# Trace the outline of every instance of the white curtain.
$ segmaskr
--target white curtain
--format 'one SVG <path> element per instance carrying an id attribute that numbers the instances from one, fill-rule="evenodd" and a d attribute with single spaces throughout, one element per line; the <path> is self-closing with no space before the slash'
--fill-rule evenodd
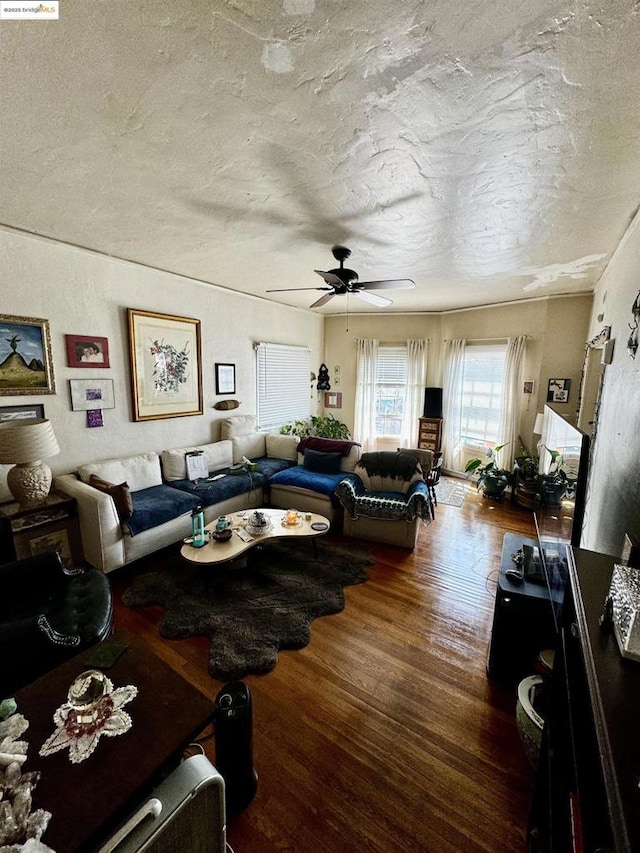
<path id="1" fill-rule="evenodd" d="M 399 445 L 403 447 L 417 447 L 418 419 L 422 416 L 424 396 L 426 357 L 426 341 L 417 339 L 408 339 L 407 344 L 405 395 L 402 428 Z"/>
<path id="2" fill-rule="evenodd" d="M 461 417 L 465 351 L 466 343 L 462 338 L 458 340 L 449 340 L 444 342 L 443 375 L 443 434 L 442 439 L 443 461 L 443 467 L 455 471 L 462 471 L 461 444 L 460 440 L 461 426 Z"/>
<path id="3" fill-rule="evenodd" d="M 354 433 L 354 439 L 361 443 L 363 451 L 375 450 L 376 431 L 375 427 L 376 407 L 376 375 L 378 351 L 378 340 L 358 339 L 357 344 L 357 380 L 355 400 Z"/>
<path id="4" fill-rule="evenodd" d="M 509 338 L 505 358 L 503 385 L 503 396 L 498 445 L 505 445 L 499 455 L 499 467 L 509 470 L 513 468 L 514 459 L 519 449 L 518 444 L 520 413 L 519 408 L 522 383 L 524 356 L 526 344 L 526 336 L 521 336 L 513 338 Z"/>

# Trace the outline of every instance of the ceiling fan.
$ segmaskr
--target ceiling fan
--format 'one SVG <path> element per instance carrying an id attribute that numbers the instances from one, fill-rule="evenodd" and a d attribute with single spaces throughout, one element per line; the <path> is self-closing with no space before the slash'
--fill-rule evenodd
<path id="1" fill-rule="evenodd" d="M 377 306 L 386 306 L 392 304 L 392 300 L 369 292 L 373 290 L 390 289 L 415 289 L 415 282 L 410 279 L 401 279 L 359 282 L 358 272 L 344 267 L 344 262 L 351 254 L 351 250 L 343 246 L 334 246 L 331 251 L 335 259 L 340 262 L 340 267 L 327 271 L 315 270 L 325 281 L 326 286 L 299 288 L 286 288 L 270 290 L 266 292 L 281 292 L 291 290 L 319 290 L 328 292 L 313 303 L 310 308 L 322 306 L 336 295 L 351 294 L 364 301 Z"/>

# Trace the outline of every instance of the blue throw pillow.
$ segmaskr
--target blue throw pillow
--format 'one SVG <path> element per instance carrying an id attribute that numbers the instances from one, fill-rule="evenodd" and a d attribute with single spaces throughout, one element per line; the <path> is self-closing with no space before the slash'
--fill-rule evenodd
<path id="1" fill-rule="evenodd" d="M 342 454 L 339 452 L 323 452 L 310 449 L 305 449 L 304 454 L 304 467 L 311 471 L 327 474 L 336 474 L 340 472 L 341 458 Z"/>

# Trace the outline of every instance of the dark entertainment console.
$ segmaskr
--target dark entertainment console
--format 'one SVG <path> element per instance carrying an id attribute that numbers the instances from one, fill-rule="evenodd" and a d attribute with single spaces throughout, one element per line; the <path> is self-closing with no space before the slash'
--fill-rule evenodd
<path id="1" fill-rule="evenodd" d="M 543 648 L 555 648 L 556 632 L 547 586 L 525 580 L 519 583 L 510 580 L 507 572 L 515 567 L 512 556 L 525 545 L 535 547 L 537 542 L 509 532 L 504 538 L 501 563 L 497 586 L 491 637 L 487 661 L 487 672 L 490 677 L 511 683 L 515 683 L 534 672 L 538 654 Z"/>

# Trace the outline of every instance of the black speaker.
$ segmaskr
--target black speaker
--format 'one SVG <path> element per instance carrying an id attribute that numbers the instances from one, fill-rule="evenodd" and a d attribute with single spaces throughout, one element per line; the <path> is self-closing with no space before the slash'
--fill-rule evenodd
<path id="1" fill-rule="evenodd" d="M 226 684 L 216 696 L 214 709 L 216 768 L 224 779 L 226 808 L 229 814 L 240 811 L 248 806 L 256 793 L 258 777 L 253 764 L 252 699 L 248 686 L 239 681 Z"/>
<path id="2" fill-rule="evenodd" d="M 427 418 L 442 418 L 442 388 L 436 387 L 425 387 L 424 410 L 423 416 Z"/>

